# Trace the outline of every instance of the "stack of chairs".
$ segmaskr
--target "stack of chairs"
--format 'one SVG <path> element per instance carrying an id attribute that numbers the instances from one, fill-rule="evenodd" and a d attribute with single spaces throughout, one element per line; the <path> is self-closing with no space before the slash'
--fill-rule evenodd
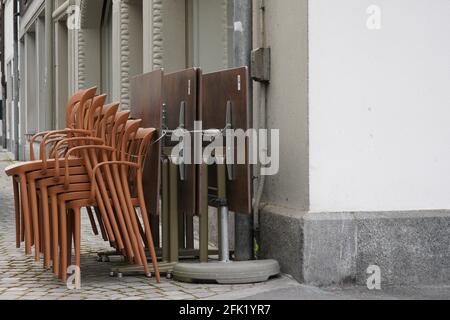
<path id="1" fill-rule="evenodd" d="M 80 258 L 81 244 L 81 214 L 86 212 L 95 235 L 101 236 L 114 249 L 125 257 L 130 263 L 142 266 L 146 275 L 152 276 L 147 260 L 147 252 L 150 256 L 157 282 L 160 281 L 157 259 L 143 192 L 142 174 L 149 147 L 156 137 L 156 130 L 151 128 L 141 128 L 141 119 L 129 119 L 129 111 L 119 112 L 119 103 L 105 105 L 106 95 L 96 95 L 97 88 L 90 88 L 79 92 L 69 99 L 67 106 L 66 129 L 39 133 L 30 140 L 30 157 L 31 161 L 10 166 L 5 170 L 7 175 L 12 177 L 15 203 L 16 235 L 16 244 L 19 249 L 24 242 L 26 255 L 31 255 L 34 247 L 35 260 L 39 262 L 43 256 L 43 268 L 51 271 L 66 283 L 68 267 L 74 265 L 81 268 Z M 35 158 L 34 145 L 39 144 L 39 159 Z"/>

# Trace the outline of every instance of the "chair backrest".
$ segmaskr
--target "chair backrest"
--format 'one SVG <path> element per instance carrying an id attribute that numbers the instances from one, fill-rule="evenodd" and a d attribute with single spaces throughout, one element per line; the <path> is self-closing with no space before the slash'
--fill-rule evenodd
<path id="1" fill-rule="evenodd" d="M 124 159 L 128 159 L 129 154 L 126 153 L 130 150 L 129 146 L 132 142 L 131 137 L 135 137 L 141 123 L 141 120 L 128 120 L 129 112 L 125 111 L 126 112 L 119 112 L 116 116 L 114 125 L 112 131 L 108 134 L 110 137 L 110 146 L 115 150 L 112 152 L 108 150 L 103 150 L 99 153 L 91 152 L 85 160 L 87 165 L 95 164 L 107 161 L 116 161 Z M 99 170 L 109 170 L 109 167 L 104 167 Z M 124 170 L 123 166 L 120 170 Z"/>
<path id="2" fill-rule="evenodd" d="M 129 157 L 125 161 L 137 163 L 140 167 L 142 171 L 147 157 L 149 148 L 153 139 L 156 135 L 156 129 L 152 128 L 139 128 L 135 135 L 129 137 L 128 149 L 126 153 Z"/>
<path id="3" fill-rule="evenodd" d="M 108 136 L 111 132 L 113 128 L 116 117 L 118 113 L 119 105 L 119 103 L 115 102 L 117 103 L 112 103 L 105 106 L 104 107 L 100 116 L 98 120 L 99 124 L 96 131 L 96 136 L 103 139 L 106 143 L 108 139 Z"/>
<path id="4" fill-rule="evenodd" d="M 84 121 L 84 128 L 88 130 L 95 130 L 99 124 L 99 119 L 98 115 L 102 114 L 103 107 L 106 101 L 107 97 L 108 96 L 104 94 L 96 97 L 92 100 L 92 103 L 91 103 L 87 113 L 86 113 Z"/>
<path id="5" fill-rule="evenodd" d="M 105 146 L 112 147 L 117 152 L 112 152 L 104 150 L 91 151 L 88 155 L 85 151 L 84 156 L 89 158 L 85 158 L 87 164 L 95 164 L 104 161 L 115 160 L 120 149 L 120 144 L 122 140 L 122 136 L 127 132 L 127 123 L 130 122 L 133 124 L 137 121 L 128 121 L 129 111 L 118 112 L 119 103 L 113 103 L 103 108 L 103 114 L 98 131 L 97 137 L 103 140 Z M 140 121 L 137 126 L 134 130 L 138 129 Z"/>
<path id="6" fill-rule="evenodd" d="M 119 142 L 118 140 L 119 150 L 118 159 L 121 161 L 130 161 L 128 157 L 133 156 L 132 150 L 133 140 L 138 131 L 141 124 L 143 120 L 137 119 L 139 120 L 129 120 L 126 125 L 124 129 L 124 133 Z"/>
<path id="7" fill-rule="evenodd" d="M 97 131 L 100 124 L 97 120 L 96 114 L 102 114 L 103 106 L 106 100 L 107 96 L 105 95 L 101 95 L 95 97 L 88 101 L 85 105 L 84 124 L 82 130 L 92 131 L 94 133 Z M 54 143 L 54 144 L 49 153 L 50 158 L 58 157 L 56 156 L 62 157 L 66 151 L 75 146 L 79 145 L 79 143 L 72 141 L 65 144 L 65 150 L 60 149 L 56 150 L 58 144 Z M 60 142 L 68 138 L 76 137 L 78 133 L 69 133 L 53 138 L 54 142 Z M 74 110 L 78 110 L 78 106 L 73 109 L 72 116 L 71 118 L 73 119 Z M 58 154 L 54 153 L 58 151 Z M 76 129 L 75 127 L 71 129 Z"/>
<path id="8" fill-rule="evenodd" d="M 152 142 L 156 136 L 156 129 L 149 129 L 139 128 L 136 132 L 125 133 L 122 145 L 122 151 L 120 155 L 120 161 L 135 163 L 137 167 L 121 167 L 121 178 L 123 181 L 123 186 L 127 188 L 131 194 L 136 193 L 139 187 L 137 182 L 142 181 L 142 177 L 145 167 L 145 162 Z M 134 129 L 130 127 L 130 131 Z"/>
<path id="9" fill-rule="evenodd" d="M 130 112 L 128 111 L 125 111 L 117 113 L 114 123 L 114 126 L 109 137 L 107 139 L 107 144 L 113 147 L 120 148 L 119 143 L 121 139 L 121 136 L 124 132 L 127 122 L 130 121 L 129 118 Z M 116 153 L 114 153 L 111 160 L 117 160 Z"/>
<path id="10" fill-rule="evenodd" d="M 97 86 L 89 89 L 79 91 L 70 98 L 67 104 L 66 115 L 66 127 L 76 129 L 83 129 L 84 121 L 85 104 L 87 103 L 95 97 L 97 89 Z M 82 108 L 78 108 L 81 104 Z"/>

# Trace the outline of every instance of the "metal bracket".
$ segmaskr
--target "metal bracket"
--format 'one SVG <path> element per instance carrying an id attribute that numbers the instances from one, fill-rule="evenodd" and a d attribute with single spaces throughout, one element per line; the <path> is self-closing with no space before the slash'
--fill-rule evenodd
<path id="1" fill-rule="evenodd" d="M 167 136 L 166 139 L 169 139 L 173 134 L 176 130 L 169 130 L 168 126 L 167 105 L 163 103 L 162 120 L 163 118 L 162 125 L 163 130 Z M 178 129 L 186 129 L 186 111 L 187 105 L 185 101 L 182 101 L 180 105 L 179 122 Z M 180 180 L 185 182 L 186 178 L 186 167 L 184 159 L 184 152 L 179 156 L 184 160 L 178 165 L 180 173 Z M 184 142 L 184 137 L 180 137 L 180 143 L 183 144 Z M 166 140 L 165 146 L 170 145 Z M 174 159 L 177 160 L 179 159 Z"/>
<path id="2" fill-rule="evenodd" d="M 228 134 L 228 130 L 232 130 L 233 128 L 233 105 L 231 101 L 227 101 L 226 114 L 226 128 L 225 126 L 226 132 L 225 131 L 226 136 Z M 235 180 L 235 171 L 234 164 L 227 164 L 227 170 L 228 180 L 231 181 Z M 230 150 L 231 146 L 227 145 L 226 147 L 226 151 L 227 155 L 230 154 L 234 154 L 234 150 Z M 234 147 L 234 144 L 231 145 Z"/>
<path id="3" fill-rule="evenodd" d="M 185 101 L 182 101 L 180 106 L 179 123 L 179 128 L 184 129 L 185 129 L 186 125 L 186 107 L 187 105 Z"/>
<path id="4" fill-rule="evenodd" d="M 185 101 L 182 101 L 180 106 L 179 123 L 179 129 L 185 129 L 186 125 L 186 106 L 187 106 Z M 184 156 L 184 150 L 183 148 L 183 153 L 181 156 L 183 160 L 181 164 L 180 162 L 179 168 L 180 174 L 180 180 L 185 182 L 186 178 L 186 168 Z M 180 137 L 180 143 L 184 145 L 184 137 Z"/>
<path id="5" fill-rule="evenodd" d="M 222 198 L 212 197 L 209 201 L 210 206 L 215 208 L 226 207 L 228 206 L 228 200 L 226 198 Z"/>
<path id="6" fill-rule="evenodd" d="M 270 82 L 271 64 L 271 48 L 257 48 L 251 52 L 251 64 L 252 66 L 251 71 L 251 75 L 253 80 L 259 82 L 268 83 Z"/>
<path id="7" fill-rule="evenodd" d="M 168 130 L 168 124 L 167 109 L 167 105 L 164 103 L 163 102 L 162 109 L 162 129 L 163 131 Z"/>

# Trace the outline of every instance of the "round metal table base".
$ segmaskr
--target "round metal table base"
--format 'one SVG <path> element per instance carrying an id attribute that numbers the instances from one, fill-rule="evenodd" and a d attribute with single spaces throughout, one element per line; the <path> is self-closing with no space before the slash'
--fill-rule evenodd
<path id="1" fill-rule="evenodd" d="M 246 284 L 263 282 L 267 281 L 271 278 L 280 274 L 280 267 L 278 262 L 274 260 L 259 260 L 257 261 L 237 262 L 223 263 L 219 262 L 209 263 L 180 263 L 176 265 L 173 270 L 173 276 L 176 281 L 192 283 L 207 283 L 230 284 Z"/>

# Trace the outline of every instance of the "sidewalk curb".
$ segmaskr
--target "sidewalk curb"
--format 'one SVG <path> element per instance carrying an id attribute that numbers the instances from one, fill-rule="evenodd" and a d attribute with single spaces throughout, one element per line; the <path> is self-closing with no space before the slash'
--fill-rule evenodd
<path id="1" fill-rule="evenodd" d="M 299 288 L 304 287 L 288 275 L 281 275 L 280 277 L 276 278 L 265 283 L 263 287 L 260 286 L 242 290 L 239 291 L 239 293 L 235 292 L 227 293 L 221 295 L 215 296 L 206 300 L 214 301 L 217 300 L 245 300 L 245 298 L 250 297 L 255 295 L 269 292 L 282 289 L 293 288 Z"/>

